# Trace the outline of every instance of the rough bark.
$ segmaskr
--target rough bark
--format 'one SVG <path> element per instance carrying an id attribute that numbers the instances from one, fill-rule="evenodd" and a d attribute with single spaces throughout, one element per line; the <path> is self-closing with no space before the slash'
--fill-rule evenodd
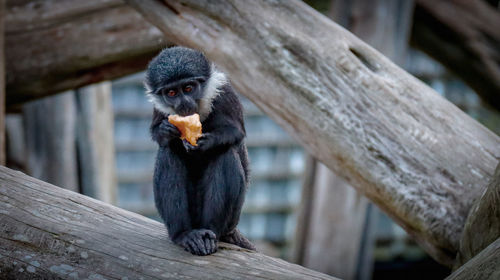
<path id="1" fill-rule="evenodd" d="M 500 237 L 492 243 L 478 254 L 471 259 L 450 275 L 446 280 L 468 280 L 472 279 L 491 280 L 496 280 L 500 279 Z"/>
<path id="2" fill-rule="evenodd" d="M 430 255 L 444 264 L 451 266 L 456 253 L 466 216 L 472 204 L 487 184 L 500 156 L 500 138 L 469 117 L 430 88 L 395 65 L 382 55 L 342 28 L 301 2 L 293 1 L 218 1 L 207 2 L 194 0 L 178 1 L 129 0 L 127 1 L 164 32 L 170 41 L 203 50 L 208 57 L 220 65 L 230 76 L 236 88 L 250 99 L 299 141 L 314 156 L 340 175 L 384 210 L 414 237 Z"/>
<path id="3" fill-rule="evenodd" d="M 44 181 L 62 186 L 70 190 L 79 192 L 76 145 L 76 113 L 74 96 L 72 91 L 70 91 L 43 99 L 34 101 L 27 104 L 23 107 L 24 131 L 26 147 L 26 165 L 27 173 L 34 177 Z"/>
<path id="4" fill-rule="evenodd" d="M 116 204 L 116 197 L 117 187 L 115 165 L 115 150 L 113 134 L 114 133 L 113 118 L 113 111 L 111 101 L 111 82 L 104 82 L 102 83 L 93 85 L 78 89 L 75 93 L 77 112 L 77 141 L 81 188 L 81 193 L 107 203 Z"/>
<path id="5" fill-rule="evenodd" d="M 201 257 L 192 255 L 169 241 L 164 227 L 161 223 L 73 192 L 65 190 L 4 167 L 0 167 L 0 272 L 7 279 L 186 279 L 335 279 L 326 275 L 290 263 L 226 244 L 220 244 L 219 252 L 210 256 Z"/>
<path id="6" fill-rule="evenodd" d="M 416 0 L 412 38 L 412 43 L 418 48 L 422 50 L 443 64 L 473 88 L 488 104 L 500 111 L 500 10 L 481 0 Z"/>
<path id="7" fill-rule="evenodd" d="M 500 237 L 500 163 L 496 169 L 495 174 L 490 183 L 480 198 L 475 204 L 471 210 L 465 224 L 464 230 L 460 244 L 460 248 L 455 267 L 459 267 L 479 253 L 486 247 Z"/>
<path id="8" fill-rule="evenodd" d="M 136 11 L 116 0 L 101 0 L 79 1 L 64 0 L 40 1 L 9 1 L 6 22 L 7 105 L 14 105 L 33 99 L 108 79 L 112 79 L 142 70 L 146 67 L 147 62 L 166 44 L 160 31 L 143 19 Z"/>

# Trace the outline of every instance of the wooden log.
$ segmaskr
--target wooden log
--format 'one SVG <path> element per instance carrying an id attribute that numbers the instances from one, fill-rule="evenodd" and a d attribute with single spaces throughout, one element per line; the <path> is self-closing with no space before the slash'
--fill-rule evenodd
<path id="1" fill-rule="evenodd" d="M 491 280 L 496 280 L 500 278 L 500 236 L 497 240 L 492 243 L 479 253 L 445 279 L 448 280 L 468 280 L 472 279 Z"/>
<path id="2" fill-rule="evenodd" d="M 274 258 L 227 244 L 219 243 L 219 250 L 216 254 L 202 257 L 192 255 L 169 241 L 164 225 L 158 222 L 76 193 L 65 190 L 4 167 L 0 167 L 0 257 L 0 269 L 2 276 L 9 279 L 196 279 L 335 279 L 326 275 Z"/>
<path id="3" fill-rule="evenodd" d="M 138 13 L 120 1 L 110 0 L 73 1 L 69 0 L 57 0 L 53 1 L 9 1 L 6 23 L 7 87 L 7 105 L 10 106 L 66 90 L 76 88 L 104 80 L 112 79 L 144 69 L 149 60 L 166 44 L 160 31 L 143 19 Z"/>
<path id="4" fill-rule="evenodd" d="M 416 6 L 414 16 L 414 22 L 411 40 L 413 45 L 422 50 L 444 65 L 462 79 L 472 88 L 490 105 L 500 111 L 500 27 L 500 10 L 490 5 L 485 1 L 455 0 L 416 0 Z"/>
<path id="5" fill-rule="evenodd" d="M 117 184 L 115 166 L 115 150 L 113 134 L 114 132 L 113 125 L 114 119 L 111 101 L 111 82 L 101 82 L 103 83 L 92 85 L 78 89 L 75 93 L 77 112 L 77 143 L 79 154 L 79 164 L 81 188 L 81 193 L 107 203 L 116 204 Z"/>
<path id="6" fill-rule="evenodd" d="M 48 182 L 53 184 L 57 184 L 73 191 L 79 192 L 77 159 L 76 144 L 76 113 L 74 96 L 72 90 L 64 93 L 31 102 L 23 106 L 24 130 L 26 149 L 26 165 L 27 173 L 34 177 Z"/>
<path id="7" fill-rule="evenodd" d="M 230 73 L 234 86 L 251 100 L 299 141 L 313 155 L 368 197 L 412 235 L 428 253 L 441 263 L 451 266 L 458 248 L 459 241 L 467 213 L 492 176 L 500 154 L 500 138 L 465 114 L 430 88 L 395 65 L 382 55 L 342 28 L 301 2 L 243 1 L 220 0 L 208 2 L 191 0 L 179 1 L 127 0 L 173 42 L 201 49 L 226 72 Z"/>
<path id="8" fill-rule="evenodd" d="M 500 162 L 496 169 L 495 174 L 490 183 L 479 199 L 472 208 L 466 221 L 460 245 L 460 249 L 455 264 L 456 269 L 468 261 L 480 252 L 490 244 L 500 237 Z"/>

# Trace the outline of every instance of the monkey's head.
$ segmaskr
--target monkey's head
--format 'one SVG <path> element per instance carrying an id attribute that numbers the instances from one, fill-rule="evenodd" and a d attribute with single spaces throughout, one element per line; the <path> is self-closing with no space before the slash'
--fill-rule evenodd
<path id="1" fill-rule="evenodd" d="M 145 86 L 147 90 L 147 94 L 157 110 L 167 114 L 177 114 L 183 116 L 199 113 L 203 120 L 210 113 L 212 100 L 220 93 L 220 88 L 227 82 L 224 74 L 215 70 L 215 68 L 206 58 L 201 52 L 192 49 L 181 47 L 173 47 L 164 50 L 150 62 L 146 73 Z"/>

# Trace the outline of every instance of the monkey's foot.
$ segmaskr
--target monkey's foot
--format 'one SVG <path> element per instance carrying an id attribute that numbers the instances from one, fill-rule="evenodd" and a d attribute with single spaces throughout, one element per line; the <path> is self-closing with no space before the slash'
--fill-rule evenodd
<path id="1" fill-rule="evenodd" d="M 217 239 L 215 233 L 210 230 L 204 229 L 196 229 L 189 232 L 184 236 L 181 239 L 178 243 L 181 246 L 187 251 L 193 254 L 202 256 L 212 254 L 217 251 Z"/>
<path id="2" fill-rule="evenodd" d="M 234 229 L 234 230 L 220 238 L 221 241 L 236 245 L 243 248 L 251 250 L 256 251 L 256 249 L 254 245 L 244 236 L 240 233 L 238 229 Z"/>

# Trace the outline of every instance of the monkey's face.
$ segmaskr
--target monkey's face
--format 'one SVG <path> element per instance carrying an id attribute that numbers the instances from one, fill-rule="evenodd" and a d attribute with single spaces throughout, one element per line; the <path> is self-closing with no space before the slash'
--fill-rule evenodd
<path id="1" fill-rule="evenodd" d="M 170 112 L 183 116 L 191 115 L 199 112 L 199 103 L 203 95 L 205 81 L 205 77 L 193 77 L 183 79 L 166 84 L 157 89 L 153 94 L 155 98 L 155 102 L 159 103 Z"/>

